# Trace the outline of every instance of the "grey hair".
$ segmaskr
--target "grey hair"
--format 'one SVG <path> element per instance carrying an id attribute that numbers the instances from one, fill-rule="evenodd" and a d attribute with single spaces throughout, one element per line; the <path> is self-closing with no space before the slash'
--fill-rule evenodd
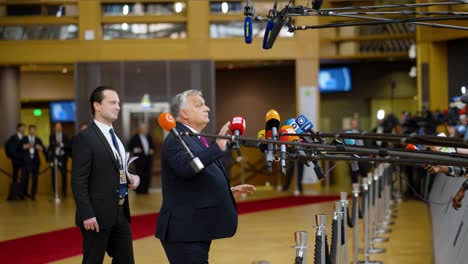
<path id="1" fill-rule="evenodd" d="M 196 90 L 190 89 L 192 90 L 187 90 L 176 95 L 173 99 L 171 105 L 171 112 L 174 117 L 175 118 L 179 117 L 179 113 L 181 108 L 185 105 L 187 97 L 190 96 L 202 96 L 202 92 L 198 90 Z"/>

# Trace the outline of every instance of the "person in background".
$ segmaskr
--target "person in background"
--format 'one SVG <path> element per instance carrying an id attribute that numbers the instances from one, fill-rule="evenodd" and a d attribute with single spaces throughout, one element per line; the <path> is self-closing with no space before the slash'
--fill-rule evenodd
<path id="1" fill-rule="evenodd" d="M 154 154 L 155 148 L 151 135 L 148 132 L 148 124 L 141 123 L 138 128 L 139 128 L 138 134 L 134 135 L 130 140 L 128 148 L 132 155 L 138 157 L 138 159 L 134 161 L 136 174 L 140 176 L 141 182 L 135 192 L 139 194 L 147 194 L 150 184 L 152 168 L 152 159 Z"/>
<path id="2" fill-rule="evenodd" d="M 57 165 L 57 169 L 60 170 L 61 175 L 62 179 L 61 189 L 63 197 L 67 197 L 67 163 L 68 157 L 71 153 L 71 142 L 67 135 L 63 133 L 62 123 L 58 122 L 54 126 L 54 133 L 50 134 L 49 141 L 48 155 L 52 173 L 51 172 L 53 190 L 55 191 L 56 178 L 57 180 L 59 175 L 56 175 L 55 165 Z"/>
<path id="3" fill-rule="evenodd" d="M 13 171 L 12 176 L 12 182 L 15 183 L 18 181 L 18 177 L 19 171 L 23 169 L 24 163 L 24 157 L 22 145 L 20 144 L 24 136 L 24 130 L 25 126 L 23 123 L 19 123 L 16 127 L 16 133 L 8 138 L 4 146 L 7 157 L 11 159 Z"/>
<path id="4" fill-rule="evenodd" d="M 37 191 L 37 187 L 39 170 L 40 166 L 40 160 L 39 153 L 42 152 L 46 158 L 47 156 L 46 150 L 40 138 L 36 136 L 36 125 L 28 125 L 28 136 L 24 136 L 21 142 L 23 150 L 24 162 L 23 176 L 22 177 L 21 184 L 23 188 L 23 196 L 29 197 L 34 201 Z M 31 191 L 32 192 L 28 193 L 28 189 L 29 177 L 31 174 L 32 182 Z"/>
<path id="5" fill-rule="evenodd" d="M 359 176 L 363 177 L 367 177 L 368 167 L 369 167 L 368 162 L 364 161 L 365 162 L 359 161 L 361 162 L 357 162 L 358 168 L 357 170 L 352 170 L 353 166 L 350 166 L 350 172 L 352 183 L 356 183 L 360 182 L 359 180 Z M 347 130 L 353 133 L 361 133 L 365 132 L 361 129 L 359 119 L 355 118 L 354 117 L 351 121 L 351 129 Z M 356 139 L 355 142 L 355 146 L 365 146 L 365 144 L 364 140 L 360 139 Z"/>

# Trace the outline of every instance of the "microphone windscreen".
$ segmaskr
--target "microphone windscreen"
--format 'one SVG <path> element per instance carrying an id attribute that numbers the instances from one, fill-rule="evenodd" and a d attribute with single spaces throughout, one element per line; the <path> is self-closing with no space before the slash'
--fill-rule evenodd
<path id="1" fill-rule="evenodd" d="M 295 119 L 293 118 L 288 119 L 285 123 L 285 125 L 290 125 L 295 131 L 295 133 L 299 134 L 303 134 L 304 132 L 298 125 L 295 121 Z"/>
<path id="2" fill-rule="evenodd" d="M 263 42 L 263 49 L 270 49 L 271 47 L 272 46 L 268 47 L 268 41 L 271 35 L 273 27 L 274 27 L 275 24 L 272 19 L 268 20 L 267 25 L 265 31 Z"/>
<path id="3" fill-rule="evenodd" d="M 299 115 L 296 119 L 295 121 L 302 130 L 307 132 L 313 129 L 313 124 L 303 115 Z"/>
<path id="4" fill-rule="evenodd" d="M 252 37 L 253 39 L 252 33 L 253 25 L 253 21 L 252 17 L 248 16 L 244 18 L 244 34 L 245 42 L 248 44 L 252 43 Z"/>
<path id="5" fill-rule="evenodd" d="M 284 134 L 288 134 L 288 132 L 286 128 L 284 128 L 284 126 L 280 129 L 279 133 L 280 137 L 279 138 L 280 141 L 287 141 L 291 140 L 289 139 L 289 135 L 282 135 Z"/>
<path id="6" fill-rule="evenodd" d="M 412 144 L 407 144 L 405 148 L 408 150 L 419 150 L 416 145 Z"/>
<path id="7" fill-rule="evenodd" d="M 164 130 L 169 131 L 177 126 L 174 118 L 170 113 L 164 112 L 160 114 L 158 118 L 158 123 L 160 127 Z"/>
<path id="8" fill-rule="evenodd" d="M 460 101 L 466 104 L 468 104 L 468 93 L 465 94 L 460 97 Z"/>
<path id="9" fill-rule="evenodd" d="M 266 130 L 270 130 L 272 127 L 276 127 L 278 129 L 280 125 L 280 117 L 277 111 L 272 109 L 268 111 L 265 118 L 266 124 Z"/>
<path id="10" fill-rule="evenodd" d="M 283 26 L 283 17 L 281 16 L 279 16 L 274 19 L 273 26 L 268 35 L 267 36 L 266 45 L 265 42 L 263 48 L 266 49 L 271 49 L 279 34 Z"/>
<path id="11" fill-rule="evenodd" d="M 244 118 L 240 116 L 234 116 L 232 120 L 230 126 L 230 130 L 233 135 L 237 129 L 239 132 L 239 136 L 242 136 L 245 132 L 246 126 L 246 122 Z"/>
<path id="12" fill-rule="evenodd" d="M 258 139 L 265 139 L 265 129 L 261 129 L 263 130 L 258 131 L 257 136 Z"/>
<path id="13" fill-rule="evenodd" d="M 272 139 L 272 131 L 270 130 L 266 130 L 264 136 L 265 139 Z"/>

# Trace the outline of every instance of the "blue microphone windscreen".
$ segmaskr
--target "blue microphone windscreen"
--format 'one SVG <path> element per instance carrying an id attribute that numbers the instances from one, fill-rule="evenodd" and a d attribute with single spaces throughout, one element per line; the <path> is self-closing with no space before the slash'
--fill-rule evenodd
<path id="1" fill-rule="evenodd" d="M 245 17 L 244 22 L 244 34 L 245 42 L 248 44 L 252 43 L 253 34 L 252 36 L 253 21 L 252 17 Z"/>
<path id="2" fill-rule="evenodd" d="M 268 39 L 269 39 L 272 32 L 271 32 L 274 26 L 274 24 L 273 20 L 268 20 L 263 41 L 263 49 L 269 49 L 272 47 L 268 47 Z"/>

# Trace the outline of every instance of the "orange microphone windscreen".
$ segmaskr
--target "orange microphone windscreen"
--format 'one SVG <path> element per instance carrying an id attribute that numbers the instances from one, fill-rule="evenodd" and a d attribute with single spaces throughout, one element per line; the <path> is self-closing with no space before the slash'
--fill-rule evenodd
<path id="1" fill-rule="evenodd" d="M 158 118 L 158 123 L 161 128 L 167 131 L 169 131 L 177 126 L 174 118 L 170 113 L 164 112 L 160 114 Z"/>

